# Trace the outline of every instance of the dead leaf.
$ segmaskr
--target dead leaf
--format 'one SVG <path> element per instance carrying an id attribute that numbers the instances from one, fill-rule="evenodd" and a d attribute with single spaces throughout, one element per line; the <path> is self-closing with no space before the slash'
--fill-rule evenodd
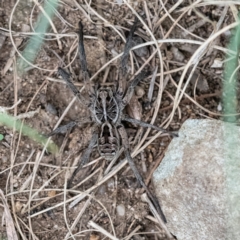
<path id="1" fill-rule="evenodd" d="M 127 107 L 127 112 L 129 116 L 135 119 L 140 120 L 141 120 L 142 116 L 142 106 L 138 100 L 137 96 L 134 93 Z"/>

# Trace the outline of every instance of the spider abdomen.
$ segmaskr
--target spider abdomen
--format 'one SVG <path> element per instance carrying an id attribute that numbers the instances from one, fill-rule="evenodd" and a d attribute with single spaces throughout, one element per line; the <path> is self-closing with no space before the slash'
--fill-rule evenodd
<path id="1" fill-rule="evenodd" d="M 118 133 L 115 127 L 113 127 L 110 123 L 106 121 L 101 126 L 101 131 L 100 135 L 98 139 L 98 148 L 99 154 L 107 160 L 112 160 L 113 157 L 118 153 L 119 149 L 119 138 Z"/>

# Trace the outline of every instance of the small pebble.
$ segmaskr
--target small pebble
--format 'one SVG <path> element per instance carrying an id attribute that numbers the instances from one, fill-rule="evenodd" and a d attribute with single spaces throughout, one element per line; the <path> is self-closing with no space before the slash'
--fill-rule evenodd
<path id="1" fill-rule="evenodd" d="M 121 0 L 116 0 L 116 1 L 118 5 L 122 5 L 123 3 L 123 1 Z"/>
<path id="2" fill-rule="evenodd" d="M 8 159 L 6 156 L 2 156 L 2 163 L 7 163 Z"/>
<path id="3" fill-rule="evenodd" d="M 114 188 L 114 179 L 112 178 L 107 181 L 107 186 L 109 190 L 113 190 Z"/>
<path id="4" fill-rule="evenodd" d="M 125 206 L 122 204 L 121 204 L 117 206 L 116 210 L 118 215 L 122 217 L 125 216 Z"/>
<path id="5" fill-rule="evenodd" d="M 106 185 L 101 185 L 98 190 L 98 192 L 101 196 L 102 195 L 106 194 L 107 190 L 106 189 Z"/>
<path id="6" fill-rule="evenodd" d="M 222 68 L 223 64 L 223 60 L 220 58 L 216 58 L 211 66 L 211 68 Z"/>
<path id="7" fill-rule="evenodd" d="M 52 104 L 48 103 L 49 104 L 46 104 L 45 108 L 47 112 L 52 113 L 50 114 L 56 115 L 57 114 L 57 110 L 56 109 Z"/>
<path id="8" fill-rule="evenodd" d="M 24 205 L 20 202 L 18 200 L 15 204 L 15 209 L 16 213 L 20 212 L 23 206 Z"/>
<path id="9" fill-rule="evenodd" d="M 176 61 L 183 62 L 185 58 L 185 57 L 181 51 L 179 51 L 179 49 L 175 47 L 172 47 L 171 50 L 173 54 L 173 56 Z"/>
<path id="10" fill-rule="evenodd" d="M 137 98 L 141 98 L 145 93 L 144 89 L 142 87 L 138 86 L 137 85 L 135 89 L 135 93 L 137 97 Z"/>
<path id="11" fill-rule="evenodd" d="M 113 57 L 116 57 L 118 54 L 118 52 L 114 49 L 112 49 L 111 52 Z"/>
<path id="12" fill-rule="evenodd" d="M 217 107 L 217 109 L 219 112 L 222 111 L 222 106 L 220 102 Z"/>

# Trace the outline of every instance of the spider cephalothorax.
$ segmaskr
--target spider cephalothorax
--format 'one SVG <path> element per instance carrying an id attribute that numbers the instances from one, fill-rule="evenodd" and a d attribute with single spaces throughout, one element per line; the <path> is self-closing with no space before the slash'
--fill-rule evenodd
<path id="1" fill-rule="evenodd" d="M 135 165 L 130 153 L 130 147 L 127 133 L 122 123 L 124 121 L 133 123 L 145 127 L 149 127 L 156 130 L 164 132 L 168 132 L 168 131 L 153 125 L 131 118 L 123 113 L 123 110 L 131 99 L 135 88 L 140 81 L 146 78 L 149 74 L 149 72 L 143 71 L 136 75 L 126 88 L 124 87 L 126 82 L 126 68 L 129 51 L 132 46 L 131 40 L 137 27 L 137 22 L 136 20 L 131 29 L 126 43 L 119 70 L 119 75 L 114 88 L 104 87 L 98 87 L 95 89 L 92 88 L 90 83 L 83 41 L 83 28 L 81 22 L 79 24 L 79 55 L 81 68 L 86 88 L 89 93 L 89 99 L 87 100 L 82 96 L 70 79 L 70 75 L 62 68 L 59 68 L 58 72 L 80 102 L 86 107 L 88 107 L 91 113 L 91 119 L 89 119 L 85 122 L 92 122 L 93 126 L 93 134 L 88 147 L 84 152 L 77 168 L 76 168 L 68 182 L 68 188 L 71 187 L 72 182 L 77 173 L 88 161 L 94 147 L 97 143 L 99 153 L 104 159 L 111 160 L 116 155 L 118 155 L 120 147 L 123 146 L 126 157 L 130 166 L 139 182 L 146 191 L 163 220 L 166 221 L 158 202 L 154 196 L 149 190 Z M 78 124 L 77 122 L 71 122 L 66 125 L 55 129 L 50 135 L 62 133 Z M 169 134 L 175 135 L 173 132 Z"/>
<path id="2" fill-rule="evenodd" d="M 93 103 L 93 111 L 95 111 L 95 121 L 100 124 L 104 123 L 107 121 L 112 122 L 110 123 L 116 124 L 119 119 L 120 115 L 120 111 L 119 104 L 111 88 L 99 88 L 97 92 L 96 91 L 96 96 Z"/>

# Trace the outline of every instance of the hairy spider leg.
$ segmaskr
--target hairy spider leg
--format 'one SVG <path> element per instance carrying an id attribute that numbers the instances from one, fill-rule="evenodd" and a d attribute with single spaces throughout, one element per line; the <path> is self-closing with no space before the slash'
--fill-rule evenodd
<path id="1" fill-rule="evenodd" d="M 132 42 L 134 34 L 134 33 L 136 30 L 138 26 L 139 21 L 137 20 L 139 19 L 135 18 L 134 22 L 131 28 L 125 45 L 123 54 L 121 58 L 121 69 L 124 75 L 126 75 L 128 59 L 129 53 L 132 46 Z"/>
<path id="2" fill-rule="evenodd" d="M 72 121 L 71 122 L 67 123 L 69 124 L 63 125 L 55 129 L 50 133 L 49 132 L 48 137 L 61 133 L 62 134 L 66 133 L 67 131 L 71 129 L 78 124 L 76 123 L 78 122 Z"/>
<path id="3" fill-rule="evenodd" d="M 136 31 L 139 22 L 137 18 L 135 18 L 135 20 L 131 28 L 128 36 L 126 42 L 124 49 L 123 54 L 121 58 L 120 69 L 118 79 L 118 86 L 117 91 L 119 94 L 123 94 L 125 92 L 125 88 L 127 73 L 127 66 L 129 53 L 132 46 L 132 41 L 135 30 Z"/>
<path id="4" fill-rule="evenodd" d="M 151 192 L 146 185 L 143 179 L 135 165 L 130 153 L 130 149 L 129 142 L 128 138 L 127 133 L 123 125 L 118 125 L 118 130 L 121 137 L 122 143 L 122 144 L 124 148 L 125 155 L 130 166 L 135 176 L 143 188 L 144 188 L 152 202 L 156 209 L 160 215 L 163 221 L 166 223 L 166 219 L 160 206 L 157 199 L 156 198 Z"/>
<path id="5" fill-rule="evenodd" d="M 68 181 L 67 186 L 67 188 L 71 188 L 72 182 L 76 175 L 83 166 L 89 162 L 90 156 L 95 145 L 97 141 L 98 135 L 96 131 L 94 129 L 92 137 L 89 143 L 88 147 L 84 152 L 80 159 L 78 166 L 74 171 L 71 177 Z"/>
<path id="6" fill-rule="evenodd" d="M 151 128 L 155 130 L 161 131 L 162 132 L 167 133 L 174 137 L 178 137 L 178 133 L 169 131 L 163 128 L 158 127 L 154 125 L 132 118 L 128 117 L 129 116 L 124 115 L 122 120 L 125 121 L 135 124 L 139 125 L 143 127 Z"/>
<path id="7" fill-rule="evenodd" d="M 83 27 L 81 21 L 79 21 L 79 38 L 78 51 L 79 53 L 80 65 L 86 87 L 87 92 L 94 94 L 94 90 L 92 86 L 91 86 L 89 74 L 87 67 L 87 64 L 85 50 L 83 40 Z"/>
<path id="8" fill-rule="evenodd" d="M 63 68 L 59 67 L 58 70 L 58 74 L 60 75 L 67 85 L 71 90 L 73 92 L 74 96 L 76 96 L 80 103 L 86 107 L 88 107 L 89 103 L 88 102 L 81 94 L 76 87 L 72 82 L 70 79 L 70 74 L 66 72 Z"/>
<path id="9" fill-rule="evenodd" d="M 64 134 L 69 130 L 76 126 L 81 126 L 83 124 L 90 123 L 93 121 L 89 118 L 85 117 L 81 118 L 79 119 L 81 120 L 73 121 L 72 121 L 66 124 L 67 125 L 62 125 L 55 129 L 50 133 L 47 135 L 48 137 L 61 133 L 59 134 Z"/>

